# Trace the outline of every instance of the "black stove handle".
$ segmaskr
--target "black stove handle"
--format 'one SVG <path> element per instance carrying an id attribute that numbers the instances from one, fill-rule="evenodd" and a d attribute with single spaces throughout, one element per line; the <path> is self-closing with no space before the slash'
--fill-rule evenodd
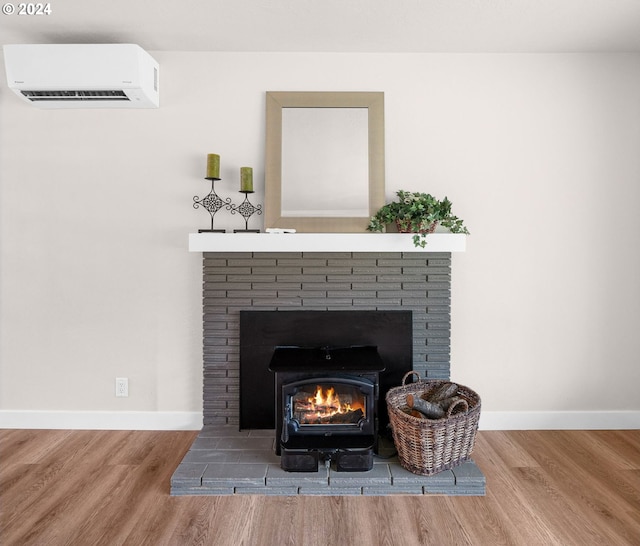
<path id="1" fill-rule="evenodd" d="M 291 405 L 287 404 L 284 409 L 283 422 L 281 437 L 281 443 L 285 444 L 289 441 L 288 426 L 288 421 L 287 417 L 290 411 L 290 406 Z"/>

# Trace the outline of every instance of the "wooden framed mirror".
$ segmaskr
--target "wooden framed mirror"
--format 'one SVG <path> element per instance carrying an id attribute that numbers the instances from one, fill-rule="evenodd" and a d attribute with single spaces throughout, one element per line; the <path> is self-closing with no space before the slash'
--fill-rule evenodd
<path id="1" fill-rule="evenodd" d="M 267 92 L 266 104 L 265 219 L 265 228 L 293 228 L 300 232 L 364 232 L 371 217 L 384 203 L 384 94 L 380 92 Z"/>

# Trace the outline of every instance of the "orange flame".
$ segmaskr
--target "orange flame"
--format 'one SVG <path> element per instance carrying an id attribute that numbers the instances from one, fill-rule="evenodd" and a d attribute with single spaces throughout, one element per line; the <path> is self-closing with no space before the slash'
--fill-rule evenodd
<path id="1" fill-rule="evenodd" d="M 302 400 L 296 401 L 296 410 L 304 414 L 303 422 L 311 422 L 329 418 L 338 414 L 345 414 L 360 409 L 364 410 L 363 402 L 341 401 L 339 396 L 333 387 L 329 387 L 325 389 L 318 385 L 314 395 Z"/>

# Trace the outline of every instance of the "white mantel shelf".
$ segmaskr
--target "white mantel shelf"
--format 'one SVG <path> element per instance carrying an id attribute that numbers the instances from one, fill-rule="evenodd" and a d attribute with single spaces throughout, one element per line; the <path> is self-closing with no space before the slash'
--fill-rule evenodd
<path id="1" fill-rule="evenodd" d="M 196 252 L 464 252 L 466 247 L 466 234 L 437 233 L 427 235 L 427 245 L 423 248 L 414 246 L 412 234 L 338 233 L 305 233 L 283 234 L 253 233 L 190 233 L 189 238 L 189 252 Z"/>

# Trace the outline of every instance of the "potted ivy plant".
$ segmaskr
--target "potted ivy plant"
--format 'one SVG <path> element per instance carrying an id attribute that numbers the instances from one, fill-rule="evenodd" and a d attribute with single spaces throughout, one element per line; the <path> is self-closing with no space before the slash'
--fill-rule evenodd
<path id="1" fill-rule="evenodd" d="M 462 220 L 451 213 L 452 204 L 446 196 L 442 201 L 427 193 L 414 192 L 400 190 L 396 193 L 397 200 L 387 204 L 380 208 L 371 219 L 368 227 L 368 231 L 383 232 L 388 224 L 395 224 L 399 232 L 408 233 L 414 233 L 413 240 L 415 246 L 424 248 L 426 244 L 426 234 L 433 232 L 438 225 L 448 228 L 451 233 L 469 233 Z"/>

